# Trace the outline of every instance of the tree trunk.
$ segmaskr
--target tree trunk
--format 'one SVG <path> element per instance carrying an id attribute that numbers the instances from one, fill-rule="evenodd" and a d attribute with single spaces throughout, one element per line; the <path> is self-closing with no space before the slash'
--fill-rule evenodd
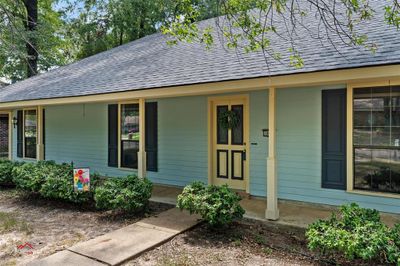
<path id="1" fill-rule="evenodd" d="M 139 17 L 139 25 L 137 39 L 139 39 L 145 36 L 145 27 L 146 11 L 146 7 L 145 7 L 143 2 L 140 6 Z"/>
<path id="2" fill-rule="evenodd" d="M 38 70 L 38 57 L 37 44 L 36 35 L 35 31 L 37 30 L 38 14 L 38 0 L 24 0 L 24 4 L 26 9 L 26 21 L 25 26 L 28 36 L 26 44 L 27 56 L 27 78 L 31 77 L 37 74 Z"/>
<path id="3" fill-rule="evenodd" d="M 120 36 L 119 45 L 122 45 L 123 43 L 123 36 L 124 32 L 122 27 L 121 25 Z"/>
<path id="4" fill-rule="evenodd" d="M 140 22 L 139 34 L 139 38 L 141 38 L 145 36 L 146 35 L 145 32 L 145 17 L 142 16 Z"/>

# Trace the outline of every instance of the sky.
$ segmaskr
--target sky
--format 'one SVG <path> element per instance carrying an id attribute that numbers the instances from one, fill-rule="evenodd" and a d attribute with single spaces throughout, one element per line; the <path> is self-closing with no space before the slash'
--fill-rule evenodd
<path id="1" fill-rule="evenodd" d="M 67 14 L 70 19 L 71 19 L 75 18 L 79 16 L 79 9 L 83 8 L 84 6 L 84 1 L 80 0 L 59 0 L 58 2 L 54 4 L 54 8 L 57 10 L 61 9 L 65 9 L 67 7 L 72 3 L 75 5 L 74 9 L 68 14 Z"/>

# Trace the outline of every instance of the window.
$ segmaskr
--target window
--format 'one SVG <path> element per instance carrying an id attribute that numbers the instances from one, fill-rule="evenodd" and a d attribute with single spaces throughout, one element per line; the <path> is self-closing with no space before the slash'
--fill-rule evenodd
<path id="1" fill-rule="evenodd" d="M 31 158 L 35 159 L 36 157 L 37 134 L 37 111 L 35 110 L 24 110 L 24 140 L 24 157 L 27 158 Z"/>
<path id="2" fill-rule="evenodd" d="M 120 151 L 121 155 L 120 165 L 121 167 L 137 169 L 138 163 L 139 139 L 139 104 L 120 104 L 120 143 L 121 147 Z"/>
<path id="3" fill-rule="evenodd" d="M 354 89 L 353 110 L 354 110 L 353 119 L 354 171 L 354 188 L 365 190 L 395 193 L 400 193 L 400 86 L 396 87 L 385 87 L 363 88 Z"/>
<path id="4" fill-rule="evenodd" d="M 10 133 L 9 126 L 9 115 L 7 114 L 0 114 L 0 158 L 8 158 L 9 156 L 9 131 Z"/>

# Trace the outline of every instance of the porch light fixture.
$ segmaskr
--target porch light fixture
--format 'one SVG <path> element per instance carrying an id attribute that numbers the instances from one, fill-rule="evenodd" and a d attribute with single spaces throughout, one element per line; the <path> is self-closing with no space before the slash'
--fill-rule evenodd
<path id="1" fill-rule="evenodd" d="M 15 117 L 12 118 L 12 122 L 14 129 L 18 124 L 18 119 Z"/>
<path id="2" fill-rule="evenodd" d="M 262 129 L 263 137 L 269 137 L 269 129 Z"/>

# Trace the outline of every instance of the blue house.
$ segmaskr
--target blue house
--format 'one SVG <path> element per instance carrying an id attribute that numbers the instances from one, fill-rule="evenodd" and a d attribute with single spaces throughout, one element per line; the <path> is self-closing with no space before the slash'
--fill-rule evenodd
<path id="1" fill-rule="evenodd" d="M 219 42 L 209 51 L 200 43 L 180 43 L 172 47 L 166 44 L 167 36 L 155 34 L 6 87 L 0 90 L 0 122 L 5 150 L 1 154 L 13 160 L 54 160 L 58 162 L 74 162 L 75 166 L 87 167 L 105 176 L 123 176 L 134 173 L 158 184 L 180 186 L 196 181 L 219 185 L 224 184 L 253 196 L 265 197 L 267 201 L 266 219 L 279 219 L 278 199 L 335 205 L 351 202 L 386 212 L 400 213 L 400 40 L 397 29 L 389 26 L 383 21 L 371 21 L 367 28 L 369 40 L 378 46 L 376 53 L 348 47 L 335 37 L 336 47 L 313 40 L 307 33 L 299 37 L 298 48 L 304 61 L 304 67 L 299 69 L 289 66 L 287 57 L 278 62 L 270 59 L 268 66 L 261 52 L 247 53 L 227 49 Z M 289 45 L 277 39 L 270 40 L 286 52 Z M 213 23 L 209 20 L 202 23 Z"/>

